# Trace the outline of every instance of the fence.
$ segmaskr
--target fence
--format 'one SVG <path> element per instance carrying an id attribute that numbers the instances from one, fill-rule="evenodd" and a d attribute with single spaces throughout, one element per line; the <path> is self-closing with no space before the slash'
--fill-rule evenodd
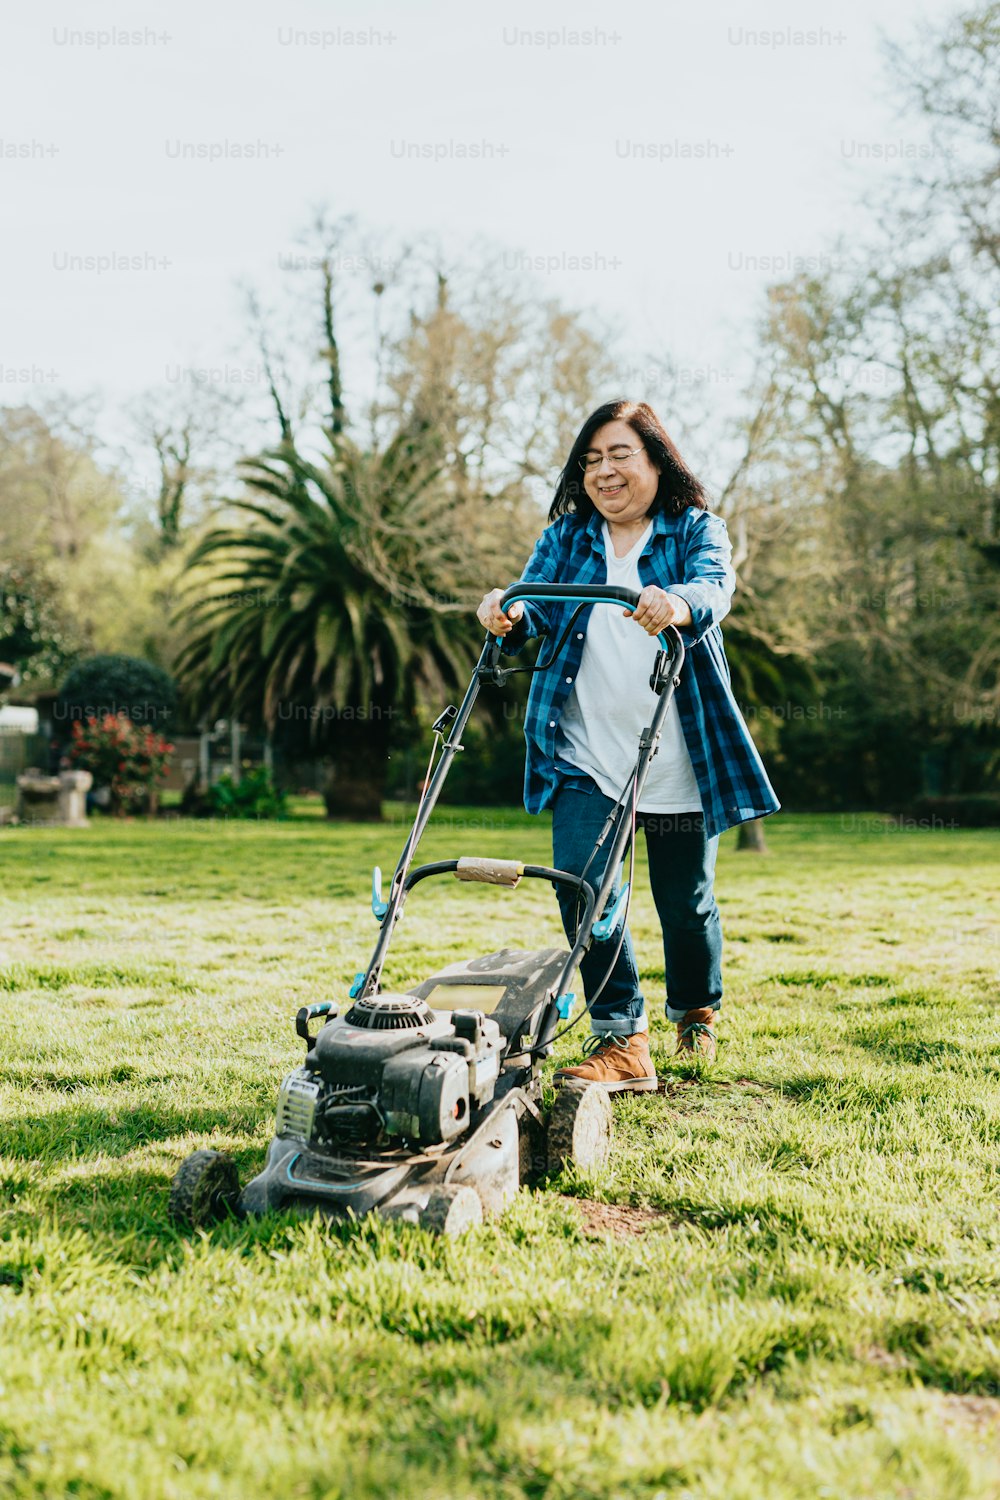
<path id="1" fill-rule="evenodd" d="M 190 734 L 173 736 L 174 751 L 163 787 L 168 793 L 181 793 L 192 779 L 213 783 L 225 772 L 232 770 L 234 762 L 243 769 L 261 765 L 273 768 L 276 778 L 285 789 L 294 792 L 321 792 L 326 775 L 326 763 L 321 759 L 299 761 L 273 756 L 267 743 L 260 735 L 242 733 L 234 745 L 228 729 L 224 734 Z M 0 726 L 0 808 L 12 807 L 17 799 L 17 776 L 30 767 L 35 767 L 47 774 L 54 770 L 52 742 L 46 733 L 29 733 L 17 728 Z M 421 757 L 407 750 L 404 766 L 402 760 L 394 770 L 393 795 L 414 795 L 415 775 L 424 767 Z"/>

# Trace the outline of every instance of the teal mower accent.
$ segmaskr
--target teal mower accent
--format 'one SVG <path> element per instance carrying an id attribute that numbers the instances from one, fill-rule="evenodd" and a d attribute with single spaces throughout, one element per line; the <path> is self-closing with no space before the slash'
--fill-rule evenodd
<path id="1" fill-rule="evenodd" d="M 574 991 L 558 996 L 555 1003 L 558 1014 L 561 1020 L 568 1020 L 576 1000 L 576 995 Z"/>
<path id="2" fill-rule="evenodd" d="M 373 913 L 380 922 L 384 919 L 389 910 L 389 903 L 382 898 L 382 872 L 380 866 L 376 865 L 373 869 L 372 878 L 372 886 L 371 905 Z"/>
<path id="3" fill-rule="evenodd" d="M 593 930 L 593 937 L 599 941 L 606 941 L 615 935 L 624 918 L 625 913 L 629 903 L 631 882 L 625 882 L 611 910 L 594 923 Z"/>

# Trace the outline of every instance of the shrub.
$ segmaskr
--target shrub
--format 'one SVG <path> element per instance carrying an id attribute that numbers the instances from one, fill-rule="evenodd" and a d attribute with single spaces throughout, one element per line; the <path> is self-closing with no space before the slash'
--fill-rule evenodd
<path id="1" fill-rule="evenodd" d="M 123 655 L 97 655 L 78 663 L 67 675 L 54 708 L 56 732 L 65 735 L 67 725 L 83 724 L 92 718 L 99 720 L 112 716 L 139 725 L 151 725 L 164 733 L 170 728 L 176 707 L 176 689 L 172 678 L 162 669 L 142 659 Z"/>
<path id="2" fill-rule="evenodd" d="M 1000 794 L 979 793 L 975 794 L 931 797 L 927 796 L 917 798 L 902 816 L 914 819 L 920 825 L 968 828 L 1000 827 Z"/>
<path id="3" fill-rule="evenodd" d="M 71 727 L 72 742 L 69 753 L 78 768 L 90 771 L 96 785 L 110 787 L 113 811 L 118 813 L 148 810 L 153 802 L 155 792 L 165 775 L 173 746 L 153 730 L 111 713 L 99 718 L 90 716 L 85 724 L 75 720 Z"/>
<path id="4" fill-rule="evenodd" d="M 260 819 L 285 817 L 287 810 L 285 793 L 275 787 L 269 771 L 264 766 L 244 771 L 239 782 L 235 782 L 230 772 L 225 772 L 208 790 L 204 799 L 206 814 L 233 818 Z"/>

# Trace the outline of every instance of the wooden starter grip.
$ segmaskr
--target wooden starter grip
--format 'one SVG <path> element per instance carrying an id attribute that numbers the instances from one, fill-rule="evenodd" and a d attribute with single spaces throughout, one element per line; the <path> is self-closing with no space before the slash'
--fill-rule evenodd
<path id="1" fill-rule="evenodd" d="M 498 859 L 479 857 L 463 857 L 458 860 L 454 876 L 459 880 L 469 882 L 478 882 L 505 886 L 512 889 L 517 886 L 523 874 L 524 868 L 523 863 L 515 860 Z"/>

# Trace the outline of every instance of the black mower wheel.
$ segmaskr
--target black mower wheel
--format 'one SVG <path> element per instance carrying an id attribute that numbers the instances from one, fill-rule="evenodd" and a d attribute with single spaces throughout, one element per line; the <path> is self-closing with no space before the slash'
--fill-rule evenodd
<path id="1" fill-rule="evenodd" d="M 236 1210 L 240 1189 L 237 1167 L 231 1156 L 208 1149 L 196 1151 L 185 1160 L 173 1178 L 170 1191 L 169 1212 L 171 1219 L 180 1225 L 197 1228 L 217 1222 Z"/>
<path id="2" fill-rule="evenodd" d="M 585 1170 L 602 1165 L 609 1157 L 613 1127 L 612 1110 L 607 1092 L 597 1084 L 590 1084 L 585 1087 L 564 1087 L 558 1092 L 548 1121 L 547 1138 L 548 1170 L 556 1174 L 569 1165 Z"/>
<path id="3" fill-rule="evenodd" d="M 434 1233 L 453 1237 L 482 1222 L 482 1203 L 474 1189 L 465 1185 L 444 1185 L 433 1189 L 426 1206 L 420 1213 L 418 1224 Z"/>

